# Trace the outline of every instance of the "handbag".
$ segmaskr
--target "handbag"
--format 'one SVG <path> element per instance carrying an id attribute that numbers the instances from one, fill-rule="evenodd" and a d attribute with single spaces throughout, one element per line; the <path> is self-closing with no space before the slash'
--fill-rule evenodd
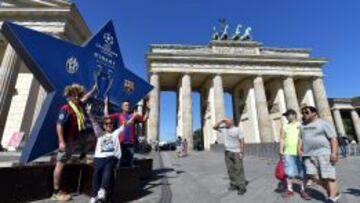
<path id="1" fill-rule="evenodd" d="M 275 175 L 276 179 L 278 179 L 280 181 L 284 181 L 285 179 L 285 170 L 284 163 L 283 159 L 280 159 L 277 164 L 275 170 Z"/>

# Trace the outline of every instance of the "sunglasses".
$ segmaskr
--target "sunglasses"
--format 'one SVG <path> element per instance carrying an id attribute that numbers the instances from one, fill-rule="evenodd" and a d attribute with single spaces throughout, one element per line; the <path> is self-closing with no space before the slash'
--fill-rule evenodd
<path id="1" fill-rule="evenodd" d="M 109 122 L 105 123 L 103 124 L 105 125 L 113 125 L 113 123 Z"/>
<path id="2" fill-rule="evenodd" d="M 305 115 L 309 115 L 310 113 L 310 111 L 303 111 L 302 114 Z"/>

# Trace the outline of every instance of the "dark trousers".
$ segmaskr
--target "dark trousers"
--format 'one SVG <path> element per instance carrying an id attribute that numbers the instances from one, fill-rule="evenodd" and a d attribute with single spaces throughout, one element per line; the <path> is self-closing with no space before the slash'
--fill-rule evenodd
<path id="1" fill-rule="evenodd" d="M 347 156 L 347 146 L 345 145 L 341 145 L 343 144 L 339 145 L 339 146 L 341 153 L 342 156 L 345 157 Z"/>
<path id="2" fill-rule="evenodd" d="M 93 186 L 92 184 L 93 191 L 92 192 L 92 196 L 95 197 L 100 188 L 104 188 L 108 194 L 110 188 L 111 182 L 113 175 L 114 167 L 117 161 L 118 160 L 114 157 L 108 157 L 106 158 L 95 158 L 94 161 Z"/>
<path id="3" fill-rule="evenodd" d="M 243 160 L 239 158 L 238 153 L 231 152 L 229 151 L 225 151 L 225 161 L 228 173 L 230 180 L 230 185 L 235 187 L 238 189 L 245 189 L 246 187 L 246 183 L 243 165 Z"/>
<path id="4" fill-rule="evenodd" d="M 134 152 L 134 145 L 132 144 L 122 144 L 121 147 L 122 154 L 120 162 L 120 166 L 128 167 L 132 167 L 133 166 Z"/>

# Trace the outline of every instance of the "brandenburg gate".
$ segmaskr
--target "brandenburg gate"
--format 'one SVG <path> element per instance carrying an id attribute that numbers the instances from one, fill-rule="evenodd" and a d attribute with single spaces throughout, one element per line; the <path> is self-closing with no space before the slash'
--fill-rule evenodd
<path id="1" fill-rule="evenodd" d="M 151 45 L 147 55 L 147 63 L 150 83 L 155 87 L 150 94 L 149 106 L 151 110 L 147 128 L 148 140 L 159 140 L 160 91 L 175 91 L 177 95 L 177 135 L 187 139 L 189 143 L 189 150 L 193 147 L 192 91 L 200 92 L 201 102 L 201 122 L 205 149 L 210 149 L 211 144 L 223 142 L 212 127 L 216 122 L 224 118 L 224 92 L 232 94 L 233 114 L 234 121 L 244 131 L 246 143 L 267 143 L 279 141 L 280 128 L 285 119 L 281 115 L 289 107 L 299 112 L 301 105 L 312 105 L 318 108 L 320 117 L 333 123 L 332 117 L 327 98 L 323 78 L 323 66 L 327 63 L 327 59 L 311 57 L 309 49 L 279 48 L 264 47 L 260 42 L 249 40 L 220 40 L 213 40 L 207 45 L 195 45 L 157 44 Z"/>

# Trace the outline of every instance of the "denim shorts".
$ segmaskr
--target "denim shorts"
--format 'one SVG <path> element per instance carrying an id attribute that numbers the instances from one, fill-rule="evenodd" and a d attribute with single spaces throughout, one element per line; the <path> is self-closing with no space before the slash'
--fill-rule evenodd
<path id="1" fill-rule="evenodd" d="M 304 169 L 302 161 L 299 159 L 297 155 L 285 155 L 284 158 L 285 173 L 287 177 L 293 178 L 296 177 L 304 178 Z"/>

